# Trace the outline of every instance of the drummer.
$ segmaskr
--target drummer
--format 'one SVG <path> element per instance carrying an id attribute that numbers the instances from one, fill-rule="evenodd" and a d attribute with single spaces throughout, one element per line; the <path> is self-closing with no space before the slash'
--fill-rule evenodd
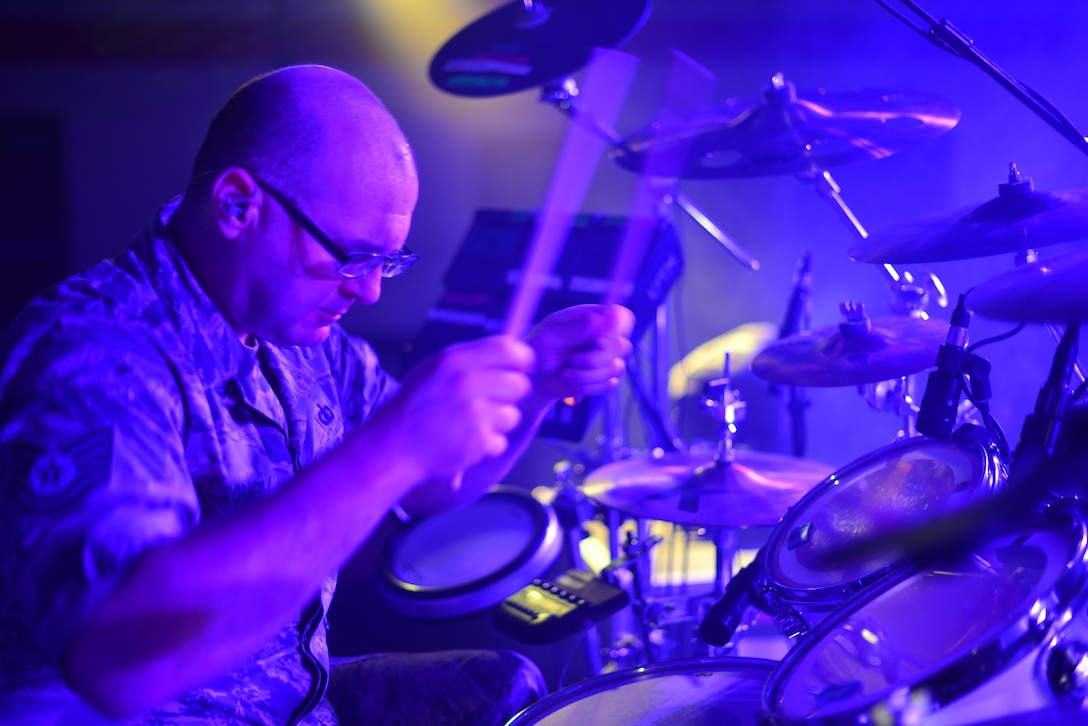
<path id="1" fill-rule="evenodd" d="M 162 207 L 126 253 L 66 280 L 25 307 L 7 331 L 0 352 L 0 591 L 6 596 L 0 634 L 0 721 L 94 724 L 107 718 L 146 723 L 500 723 L 541 695 L 544 685 L 538 668 L 518 653 L 485 651 L 373 656 L 329 662 L 325 619 L 339 569 L 397 503 L 416 515 L 476 498 L 504 477 L 557 399 L 611 392 L 623 372 L 633 315 L 619 306 L 578 306 L 550 315 L 523 339 L 499 335 L 451 347 L 420 363 L 400 384 L 382 369 L 372 347 L 342 330 L 340 319 L 353 305 L 377 302 L 383 279 L 405 272 L 417 258 L 404 246 L 419 188 L 412 153 L 394 118 L 360 81 L 330 67 L 296 65 L 260 76 L 239 89 L 216 116 L 198 153 L 186 193 Z"/>

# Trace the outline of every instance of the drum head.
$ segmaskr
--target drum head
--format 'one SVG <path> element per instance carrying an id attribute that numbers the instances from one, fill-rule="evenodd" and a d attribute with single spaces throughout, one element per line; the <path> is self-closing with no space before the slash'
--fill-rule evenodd
<path id="1" fill-rule="evenodd" d="M 721 658 L 673 661 L 625 670 L 593 678 L 548 696 L 516 716 L 507 726 L 545 724 L 549 726 L 671 726 L 690 725 L 739 726 L 743 724 L 756 724 L 761 713 L 760 697 L 766 680 L 774 665 L 774 661 L 739 658 Z"/>
<path id="2" fill-rule="evenodd" d="M 993 487 L 999 467 L 982 444 L 918 437 L 894 443 L 837 471 L 814 488 L 788 512 L 769 539 L 765 548 L 767 577 L 790 599 L 799 601 L 839 597 L 872 580 L 902 558 L 904 553 L 892 551 L 852 563 L 827 563 L 822 556 L 830 550 L 861 542 L 882 531 L 917 525 L 967 504 L 971 499 Z"/>
<path id="3" fill-rule="evenodd" d="M 391 606 L 409 616 L 425 618 L 446 618 L 459 616 L 495 605 L 543 573 L 557 558 L 562 546 L 562 536 L 554 510 L 538 502 L 526 491 L 510 487 L 498 487 L 467 506 L 416 521 L 389 546 L 382 559 L 380 590 Z"/>
<path id="4" fill-rule="evenodd" d="M 974 688 L 1041 644 L 1051 624 L 1080 601 L 1085 573 L 1085 527 L 1079 520 L 1068 519 L 1038 520 L 991 540 L 971 554 L 934 567 L 879 583 L 825 620 L 786 656 L 769 681 L 765 696 L 766 709 L 781 723 L 794 723 L 815 719 L 822 723 L 851 723 L 900 688 L 926 692 L 932 704 L 944 704 Z"/>

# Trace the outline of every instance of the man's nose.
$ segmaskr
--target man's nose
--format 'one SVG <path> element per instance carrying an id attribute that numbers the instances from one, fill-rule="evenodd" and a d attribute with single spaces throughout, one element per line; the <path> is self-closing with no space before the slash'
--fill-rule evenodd
<path id="1" fill-rule="evenodd" d="M 358 277 L 345 278 L 341 284 L 341 291 L 345 297 L 361 304 L 374 304 L 379 300 L 381 292 L 381 273 L 379 269 Z"/>

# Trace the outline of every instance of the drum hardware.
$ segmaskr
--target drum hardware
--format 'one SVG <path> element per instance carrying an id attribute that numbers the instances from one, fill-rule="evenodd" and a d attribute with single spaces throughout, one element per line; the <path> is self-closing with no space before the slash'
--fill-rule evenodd
<path id="1" fill-rule="evenodd" d="M 1001 492 L 972 506 L 909 527 L 887 527 L 881 532 L 830 548 L 822 558 L 826 566 L 835 567 L 849 560 L 891 550 L 908 552 L 918 558 L 931 558 L 938 554 L 970 552 L 983 539 L 1019 521 L 1026 513 L 1040 511 L 1063 502 L 1083 499 L 1088 486 L 1084 472 L 1088 470 L 1088 411 L 1083 404 L 1075 405 L 1068 386 L 1076 354 L 1079 325 L 1070 325 L 1057 349 L 1046 383 L 1041 388 L 1033 412 L 1026 417 L 1019 440 L 1012 456 L 1007 485 Z"/>
<path id="2" fill-rule="evenodd" d="M 979 206 L 930 217 L 871 236 L 862 234 L 860 243 L 848 252 L 852 259 L 869 262 L 883 262 L 886 269 L 890 262 L 921 262 L 968 259 L 1006 253 L 1015 253 L 1017 266 L 1034 265 L 1036 260 L 1034 248 L 1088 236 L 1088 190 L 1076 189 L 1052 193 L 1036 191 L 1031 178 L 1022 176 L 1015 163 L 1010 163 L 1008 181 L 998 185 L 999 196 Z M 1060 340 L 1063 331 L 1057 326 L 1069 314 L 1058 313 L 1050 302 L 1050 308 L 1040 314 L 1055 313 L 1055 320 L 1040 320 L 1056 340 Z M 1010 306 L 1003 315 L 1000 309 L 994 311 L 994 318 L 1007 320 L 1010 315 L 1020 323 L 1033 316 L 1028 312 L 1013 311 L 1011 304 L 1022 300 L 1010 300 Z M 1080 381 L 1085 381 L 1085 372 L 1078 363 L 1074 371 Z M 1028 282 L 1030 274 L 1020 279 L 1021 284 Z M 1025 290 L 1023 294 L 1038 298 Z"/>
<path id="3" fill-rule="evenodd" d="M 984 282 L 968 292 L 969 306 L 984 317 L 1022 323 L 1039 323 L 1059 342 L 1063 336 L 1063 325 L 1088 320 L 1082 283 L 1088 273 L 1085 267 L 1086 257 L 1083 250 L 1077 250 L 1039 260 L 1033 251 L 1018 256 L 1016 268 Z M 1084 382 L 1088 376 L 1079 362 L 1075 360 L 1073 366 L 1074 380 L 1079 384 Z"/>
<path id="4" fill-rule="evenodd" d="M 599 577 L 582 569 L 572 568 L 553 579 L 536 579 L 500 603 L 495 612 L 495 623 L 499 629 L 525 643 L 542 644 L 555 642 L 567 636 L 591 629 L 594 625 L 627 605 L 630 601 L 629 594 L 608 577 Z M 600 671 L 598 654 L 598 667 L 588 672 L 595 673 Z"/>
<path id="5" fill-rule="evenodd" d="M 948 323 L 929 319 L 910 317 L 868 318 L 863 304 L 845 301 L 841 307 L 845 320 L 837 326 L 806 331 L 771 344 L 758 354 L 752 362 L 752 373 L 769 382 L 784 385 L 811 387 L 826 387 L 860 385 L 899 378 L 920 372 L 932 366 L 933 353 L 947 336 Z"/>
<path id="6" fill-rule="evenodd" d="M 968 333 L 967 329 L 970 317 L 965 305 L 965 296 L 961 295 L 952 315 L 946 340 L 938 349 L 935 369 L 929 375 L 918 413 L 916 424 L 917 431 L 924 435 L 946 438 L 950 437 L 958 418 L 962 383 L 964 375 L 969 375 L 973 381 L 977 381 L 979 391 L 984 394 L 982 405 L 987 407 L 990 396 L 988 380 L 989 363 L 967 351 Z M 988 408 L 982 411 L 988 415 Z"/>
<path id="7" fill-rule="evenodd" d="M 949 131 L 959 121 L 959 109 L 943 99 L 921 93 L 874 90 L 833 92 L 822 89 L 800 92 L 778 72 L 763 89 L 759 100 L 732 99 L 670 124 L 654 124 L 625 138 L 624 144 L 614 150 L 613 157 L 621 167 L 640 172 L 662 159 L 683 178 L 720 179 L 803 173 L 855 162 L 883 158 Z"/>
<path id="8" fill-rule="evenodd" d="M 679 660 L 626 669 L 599 676 L 546 696 L 514 717 L 507 726 L 528 726 L 532 724 L 616 726 L 682 724 L 757 724 L 761 717 L 760 696 L 774 662 L 762 658 L 726 658 Z"/>
<path id="9" fill-rule="evenodd" d="M 912 0 L 902 0 L 903 4 L 922 19 L 920 26 L 895 9 L 885 0 L 878 0 L 879 4 L 918 33 L 942 49 L 950 52 L 978 66 L 1041 118 L 1080 151 L 1088 153 L 1088 138 L 1082 133 L 1051 103 L 1040 94 L 1022 82 L 1014 79 L 983 54 L 977 45 L 950 22 L 943 19 L 939 22 Z"/>
<path id="10" fill-rule="evenodd" d="M 998 185 L 998 196 L 978 206 L 959 209 L 925 218 L 870 235 L 848 250 L 848 256 L 857 261 L 876 263 L 918 263 L 970 259 L 995 255 L 1021 253 L 1025 250 L 1088 237 L 1088 189 L 1073 189 L 1055 192 L 1037 191 L 1030 177 L 1023 177 L 1012 162 L 1007 182 Z"/>
<path id="11" fill-rule="evenodd" d="M 670 400 L 675 401 L 686 396 L 701 395 L 707 381 L 720 375 L 722 362 L 726 353 L 730 354 L 733 366 L 738 369 L 746 369 L 757 353 L 775 339 L 775 326 L 768 322 L 749 322 L 731 329 L 697 346 L 668 370 L 668 392 Z"/>
<path id="12" fill-rule="evenodd" d="M 947 705 L 1025 658 L 1035 671 L 1046 670 L 1052 660 L 1057 672 L 1062 658 L 1075 657 L 1079 643 L 1068 648 L 1052 647 L 1052 636 L 1073 618 L 1083 618 L 1085 575 L 1087 570 L 1085 525 L 1079 516 L 1066 512 L 1028 519 L 991 537 L 968 554 L 941 557 L 938 563 L 881 582 L 865 591 L 820 624 L 784 658 L 766 686 L 764 702 L 775 723 L 855 723 L 897 691 L 926 694 L 935 706 Z"/>
<path id="13" fill-rule="evenodd" d="M 571 554 L 573 569 L 584 571 L 589 568 L 583 553 L 582 542 L 589 536 L 585 524 L 592 516 L 592 505 L 581 492 L 574 477 L 583 473 L 585 468 L 583 464 L 574 465 L 569 461 L 560 461 L 553 468 L 556 486 L 552 502 L 556 509 L 562 531 L 566 533 L 568 550 Z M 585 643 L 584 654 L 587 672 L 593 674 L 601 672 L 603 665 L 601 657 L 601 640 L 599 632 L 594 627 L 585 627 L 582 637 Z M 559 682 L 566 676 L 565 667 Z"/>
<path id="14" fill-rule="evenodd" d="M 812 285 L 811 264 L 811 253 L 805 250 L 798 262 L 784 319 L 777 337 L 781 340 L 811 328 L 811 289 Z M 808 397 L 803 387 L 789 386 L 786 395 L 787 401 L 786 408 L 790 422 L 790 449 L 792 454 L 799 457 L 804 456 L 807 444 L 807 433 L 804 420 L 805 411 L 809 404 Z M 776 395 L 780 394 L 780 387 L 772 383 L 771 392 Z"/>
<path id="15" fill-rule="evenodd" d="M 1078 249 L 1049 257 L 1028 262 L 977 285 L 967 295 L 967 302 L 970 309 L 979 315 L 996 320 L 1023 323 L 1039 323 L 1068 324 L 1088 321 L 1088 249 Z"/>
<path id="16" fill-rule="evenodd" d="M 936 274 L 923 268 L 918 279 L 909 270 L 900 271 L 886 261 L 880 268 L 891 295 L 889 307 L 895 315 L 911 319 L 929 319 L 927 308 L 933 303 L 942 308 L 948 305 L 948 295 L 942 282 Z M 908 437 L 915 435 L 914 418 L 917 410 L 915 402 L 917 383 L 912 375 L 903 375 L 893 378 L 869 382 L 858 386 L 859 392 L 873 410 L 893 413 L 902 421 L 901 436 Z M 828 170 L 807 171 L 798 176 L 832 204 L 857 238 L 863 241 L 869 237 L 869 233 L 841 195 L 841 189 Z"/>
<path id="17" fill-rule="evenodd" d="M 601 505 L 628 515 L 679 524 L 712 527 L 773 527 L 785 511 L 816 483 L 831 471 L 831 466 L 791 456 L 735 449 L 733 460 L 727 462 L 719 459 L 717 455 L 677 453 L 611 462 L 591 473 L 582 488 L 586 496 Z"/>
<path id="18" fill-rule="evenodd" d="M 958 511 L 1004 484 L 1005 470 L 996 442 L 984 428 L 966 425 L 947 440 L 921 436 L 898 441 L 837 470 L 790 507 L 750 565 L 703 622 L 699 630 L 712 645 L 729 638 L 749 605 L 772 616 L 782 634 L 794 642 L 808 635 L 816 624 L 862 589 L 907 566 L 911 552 L 905 548 L 866 548 L 852 557 L 828 561 L 823 553 L 850 549 L 846 542 L 868 542 L 868 532 L 881 532 L 899 522 L 926 522 L 937 512 Z"/>
<path id="19" fill-rule="evenodd" d="M 393 608 L 409 617 L 431 620 L 457 617 L 489 608 L 547 570 L 557 559 L 563 547 L 556 510 L 537 501 L 521 488 L 499 486 L 467 506 L 414 520 L 399 537 L 392 540 L 383 555 L 378 581 L 380 594 Z"/>
<path id="20" fill-rule="evenodd" d="M 650 12 L 650 0 L 596 0 L 592 3 L 575 3 L 558 0 L 515 0 L 481 17 L 454 35 L 441 47 L 432 60 L 429 71 L 431 82 L 443 91 L 459 96 L 482 97 L 509 94 L 541 86 L 574 73 L 588 64 L 595 48 L 611 48 L 621 46 L 643 25 Z"/>
<path id="21" fill-rule="evenodd" d="M 638 191 L 641 198 L 655 197 L 660 201 L 658 214 L 667 219 L 673 217 L 672 208 L 676 205 L 729 252 L 743 266 L 753 271 L 759 270 L 759 262 L 751 253 L 727 234 L 685 194 L 680 189 L 676 180 L 678 176 L 674 160 L 666 157 L 655 157 L 647 162 L 647 169 L 642 169 L 643 187 Z M 610 143 L 609 157 L 615 158 L 627 148 L 628 141 L 616 131 L 580 109 L 575 101 L 579 93 L 577 83 L 570 77 L 544 87 L 540 98 L 541 102 L 551 105 L 572 120 L 595 132 Z M 674 52 L 674 78 L 697 66 L 690 58 Z M 708 86 L 712 74 L 700 67 L 695 71 L 687 73 L 687 78 L 694 76 L 702 80 L 702 85 Z M 697 95 L 704 92 L 705 88 L 697 87 L 688 92 Z"/>

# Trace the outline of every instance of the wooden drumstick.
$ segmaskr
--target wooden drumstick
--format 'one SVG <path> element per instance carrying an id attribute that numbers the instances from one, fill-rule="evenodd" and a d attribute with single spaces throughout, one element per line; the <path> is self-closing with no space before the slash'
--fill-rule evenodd
<path id="1" fill-rule="evenodd" d="M 590 180 L 609 142 L 599 131 L 613 124 L 633 80 L 638 61 L 634 56 L 614 50 L 597 48 L 594 52 L 583 85 L 579 114 L 595 120 L 597 128 L 588 129 L 576 123 L 570 125 L 519 279 L 515 288 L 503 330 L 507 334 L 520 337 L 528 330 L 568 234 L 574 216 L 578 213 Z"/>

